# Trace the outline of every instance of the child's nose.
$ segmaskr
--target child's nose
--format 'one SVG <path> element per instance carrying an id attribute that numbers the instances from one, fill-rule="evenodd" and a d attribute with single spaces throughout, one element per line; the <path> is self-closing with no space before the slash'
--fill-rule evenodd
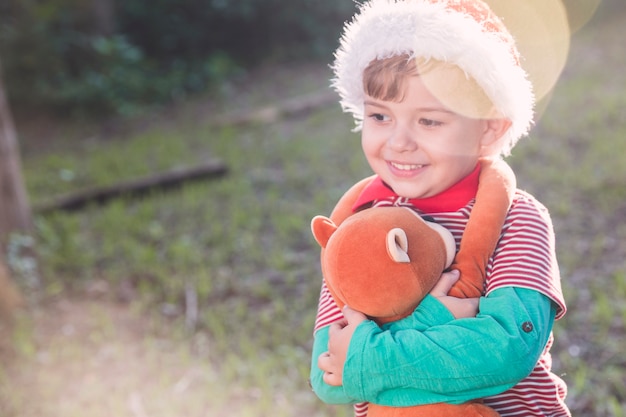
<path id="1" fill-rule="evenodd" d="M 388 146 L 396 152 L 402 152 L 413 151 L 418 148 L 417 140 L 409 129 L 398 126 L 391 134 L 388 139 Z"/>

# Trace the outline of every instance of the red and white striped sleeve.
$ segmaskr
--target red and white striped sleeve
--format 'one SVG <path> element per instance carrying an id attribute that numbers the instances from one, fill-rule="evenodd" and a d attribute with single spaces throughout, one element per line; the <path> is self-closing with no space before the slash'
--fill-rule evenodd
<path id="1" fill-rule="evenodd" d="M 323 327 L 342 319 L 343 315 L 341 311 L 333 299 L 331 294 L 324 280 L 321 290 L 317 314 L 314 327 L 314 332 Z"/>
<path id="2" fill-rule="evenodd" d="M 561 318 L 566 312 L 566 307 L 561 288 L 559 268 L 556 258 L 554 230 L 547 209 L 527 194 L 519 193 L 507 217 L 503 230 L 502 237 L 488 267 L 487 274 L 487 294 L 499 288 L 512 286 L 534 290 L 546 295 L 558 306 L 557 319 Z"/>

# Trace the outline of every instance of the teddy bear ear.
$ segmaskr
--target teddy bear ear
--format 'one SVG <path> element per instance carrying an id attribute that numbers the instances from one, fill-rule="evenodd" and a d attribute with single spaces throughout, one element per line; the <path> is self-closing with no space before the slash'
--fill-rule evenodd
<path id="1" fill-rule="evenodd" d="M 324 216 L 315 216 L 311 222 L 311 227 L 312 233 L 314 237 L 317 242 L 322 248 L 326 248 L 326 246 L 331 236 L 337 229 L 337 227 L 334 222 L 330 219 Z"/>
<path id="2" fill-rule="evenodd" d="M 409 263 L 410 259 L 408 255 L 408 239 L 406 233 L 403 229 L 399 228 L 395 228 L 390 230 L 387 234 L 387 248 L 389 255 L 394 262 L 401 263 Z"/>

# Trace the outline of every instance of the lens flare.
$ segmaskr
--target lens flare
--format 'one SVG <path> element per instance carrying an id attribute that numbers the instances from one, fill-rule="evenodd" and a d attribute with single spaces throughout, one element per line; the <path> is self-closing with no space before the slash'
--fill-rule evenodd
<path id="1" fill-rule="evenodd" d="M 522 57 L 521 65 L 526 70 L 533 85 L 536 100 L 540 101 L 549 94 L 558 80 L 566 63 L 570 44 L 570 28 L 566 8 L 561 0 L 527 0 L 521 1 L 499 0 L 487 0 L 487 2 L 497 15 L 501 17 L 505 25 L 513 35 Z"/>
<path id="2" fill-rule="evenodd" d="M 601 2 L 601 0 L 563 0 L 563 3 L 566 9 L 571 33 L 574 33 L 586 25 L 588 21 L 592 18 Z"/>

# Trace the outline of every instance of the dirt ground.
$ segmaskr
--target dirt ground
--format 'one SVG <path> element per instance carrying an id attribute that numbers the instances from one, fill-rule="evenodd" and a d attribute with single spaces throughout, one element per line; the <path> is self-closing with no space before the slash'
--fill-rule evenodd
<path id="1" fill-rule="evenodd" d="M 11 356 L 19 361 L 6 364 L 6 377 L 16 389 L 3 391 L 0 416 L 44 416 L 48 417 L 80 415 L 98 404 L 102 411 L 89 410 L 89 415 L 108 415 L 142 417 L 149 415 L 144 405 L 157 386 L 173 396 L 182 395 L 206 364 L 189 362 L 192 355 L 183 351 L 187 346 L 176 345 L 171 336 L 161 338 L 155 328 L 167 333 L 162 324 L 153 325 L 130 305 L 94 299 L 73 299 L 64 297 L 50 301 L 30 311 L 30 317 L 21 319 L 14 330 L 15 351 Z"/>
<path id="2" fill-rule="evenodd" d="M 106 416 L 125 417 L 190 416 L 223 415 L 223 404 L 228 398 L 217 393 L 224 392 L 224 386 L 208 358 L 209 342 L 202 333 L 190 335 L 161 315 L 141 313 L 135 305 L 105 300 L 98 297 L 76 298 L 66 296 L 46 301 L 17 320 L 12 332 L 7 333 L 7 327 L 0 329 L 3 341 L 12 336 L 14 348 L 0 347 L 4 373 L 0 372 L 0 417 L 95 417 Z M 253 393 L 244 392 L 237 394 L 243 398 L 254 397 Z M 234 392 L 231 386 L 228 393 Z"/>

